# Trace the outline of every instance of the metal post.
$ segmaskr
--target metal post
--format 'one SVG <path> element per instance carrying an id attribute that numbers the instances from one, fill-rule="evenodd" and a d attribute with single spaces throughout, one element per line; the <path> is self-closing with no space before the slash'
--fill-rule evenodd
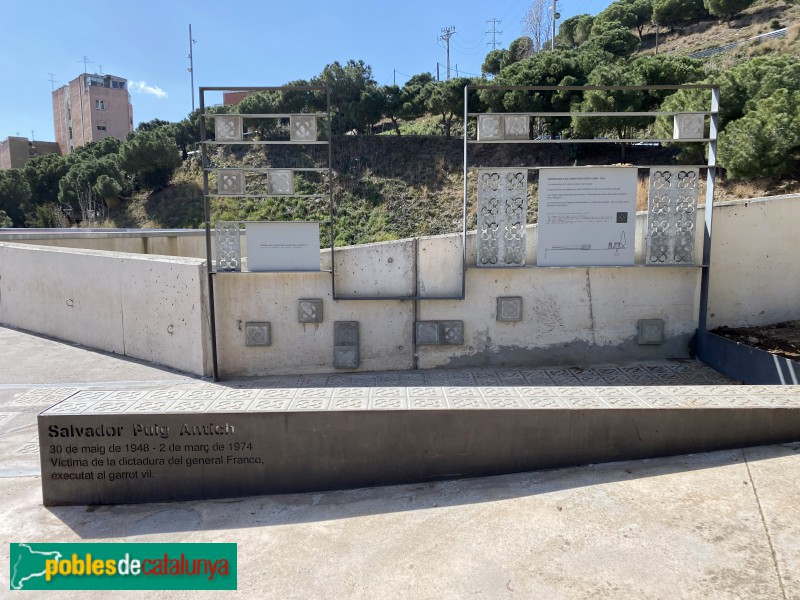
<path id="1" fill-rule="evenodd" d="M 211 244 L 209 187 L 208 180 L 208 163 L 206 145 L 206 131 L 204 95 L 205 89 L 200 87 L 200 115 L 201 161 L 204 196 L 204 212 L 206 236 L 207 276 L 210 323 L 209 321 L 211 342 L 213 378 L 214 382 L 219 380 L 215 314 L 214 289 L 214 274 Z"/>
<path id="2" fill-rule="evenodd" d="M 329 203 L 330 253 L 331 267 L 331 289 L 332 299 L 336 301 L 335 275 L 334 224 L 335 214 L 332 169 L 332 142 L 333 134 L 331 110 L 331 97 L 330 88 L 326 88 L 327 107 L 328 119 L 328 169 Z"/>
<path id="3" fill-rule="evenodd" d="M 463 125 L 463 156 L 464 160 L 463 173 L 463 181 L 462 228 L 462 283 L 461 298 L 465 299 L 466 283 L 466 273 L 467 251 L 466 235 L 467 231 L 467 209 L 468 187 L 467 179 L 468 173 L 468 97 L 469 85 L 464 86 L 464 103 L 463 112 L 464 116 Z"/>
<path id="4" fill-rule="evenodd" d="M 704 221 L 703 265 L 701 275 L 701 288 L 698 327 L 701 332 L 707 331 L 708 308 L 710 279 L 710 259 L 711 253 L 713 205 L 716 175 L 717 141 L 719 119 L 720 87 L 713 87 L 711 93 L 711 110 L 708 149 L 708 164 Z"/>
<path id="5" fill-rule="evenodd" d="M 192 26 L 193 25 L 189 24 L 189 53 L 190 67 L 189 67 L 191 86 L 191 93 L 192 113 L 195 109 L 195 94 L 194 89 L 193 66 L 193 44 L 194 42 L 192 34 Z"/>

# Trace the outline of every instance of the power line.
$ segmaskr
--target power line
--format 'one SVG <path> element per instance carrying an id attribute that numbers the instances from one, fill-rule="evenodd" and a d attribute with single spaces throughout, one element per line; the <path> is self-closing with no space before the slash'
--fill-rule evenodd
<path id="1" fill-rule="evenodd" d="M 455 47 L 465 53 L 473 54 L 477 52 L 483 52 L 484 39 L 486 38 L 486 34 L 483 34 L 477 41 L 469 42 L 463 44 L 459 41 L 465 41 L 464 38 L 457 33 L 453 38 L 452 42 Z"/>
<path id="2" fill-rule="evenodd" d="M 497 34 L 502 34 L 502 31 L 497 31 L 496 26 L 503 21 L 493 18 L 486 21 L 486 23 L 491 25 L 492 29 L 491 31 L 485 33 L 491 33 L 492 37 L 492 41 L 487 43 L 487 45 L 491 45 L 494 51 L 499 44 L 501 43 L 495 39 Z"/>

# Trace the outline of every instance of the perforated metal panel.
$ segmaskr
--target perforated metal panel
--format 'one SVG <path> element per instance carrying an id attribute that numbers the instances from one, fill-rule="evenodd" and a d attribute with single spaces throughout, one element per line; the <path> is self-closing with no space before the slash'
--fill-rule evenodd
<path id="1" fill-rule="evenodd" d="M 649 187 L 648 228 L 646 264 L 694 264 L 695 231 L 698 193 L 698 171 L 694 169 L 651 169 Z"/>
<path id="2" fill-rule="evenodd" d="M 527 206 L 527 169 L 480 169 L 478 173 L 478 223 L 477 266 L 525 266 L 525 233 Z"/>
<path id="3" fill-rule="evenodd" d="M 215 223 L 216 257 L 216 271 L 237 272 L 241 271 L 241 262 L 240 226 L 239 222 L 219 221 Z"/>

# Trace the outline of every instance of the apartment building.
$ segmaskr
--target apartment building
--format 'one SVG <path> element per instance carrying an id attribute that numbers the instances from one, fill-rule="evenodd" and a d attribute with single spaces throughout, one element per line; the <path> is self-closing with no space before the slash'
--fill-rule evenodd
<path id="1" fill-rule="evenodd" d="M 60 147 L 54 142 L 49 142 L 34 140 L 30 140 L 26 137 L 10 136 L 7 139 L 0 141 L 0 170 L 24 167 L 28 160 L 35 157 L 50 154 L 60 154 Z"/>
<path id="2" fill-rule="evenodd" d="M 64 86 L 52 92 L 55 136 L 62 153 L 67 154 L 77 147 L 110 136 L 123 139 L 127 133 L 133 130 L 133 117 L 127 80 L 116 76 L 84 73 Z"/>

